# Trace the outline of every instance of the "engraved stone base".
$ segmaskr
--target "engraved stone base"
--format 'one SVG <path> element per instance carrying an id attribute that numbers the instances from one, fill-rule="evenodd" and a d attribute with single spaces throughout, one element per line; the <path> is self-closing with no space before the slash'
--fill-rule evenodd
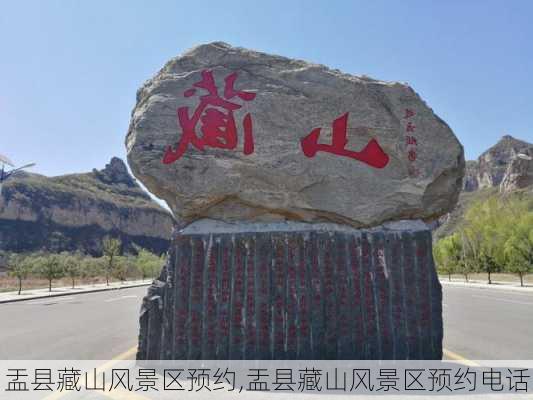
<path id="1" fill-rule="evenodd" d="M 145 297 L 141 314 L 138 359 L 440 359 L 442 355 L 442 291 L 433 263 L 431 233 L 423 224 L 407 222 L 371 229 L 354 229 L 328 224 L 308 224 L 298 223 L 276 224 L 211 225 L 188 228 L 176 234 L 173 240 L 166 266 Z"/>

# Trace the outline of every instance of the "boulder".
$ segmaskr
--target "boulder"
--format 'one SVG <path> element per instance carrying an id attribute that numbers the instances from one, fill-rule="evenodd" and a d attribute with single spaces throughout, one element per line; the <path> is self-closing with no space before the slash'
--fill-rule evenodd
<path id="1" fill-rule="evenodd" d="M 135 176 L 153 193 L 168 203 L 181 227 L 204 217 L 228 222 L 241 221 L 271 222 L 283 220 L 342 223 L 356 228 L 375 226 L 387 221 L 406 219 L 432 220 L 450 211 L 454 206 L 461 188 L 465 165 L 462 146 L 446 123 L 438 117 L 409 85 L 354 76 L 316 64 L 258 52 L 217 42 L 199 46 L 171 60 L 152 78 L 139 89 L 126 140 L 129 164 Z"/>

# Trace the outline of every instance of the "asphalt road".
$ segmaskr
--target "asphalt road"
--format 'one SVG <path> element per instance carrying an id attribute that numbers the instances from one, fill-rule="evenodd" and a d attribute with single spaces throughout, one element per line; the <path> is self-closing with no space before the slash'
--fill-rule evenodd
<path id="1" fill-rule="evenodd" d="M 528 293 L 488 289 L 468 288 L 449 286 L 444 286 L 443 306 L 444 326 L 444 347 L 470 360 L 533 360 L 533 294 Z"/>
<path id="2" fill-rule="evenodd" d="M 14 303 L 0 304 L 0 359 L 74 359 L 105 360 L 110 359 L 134 347 L 137 343 L 138 325 L 138 318 L 141 301 L 148 287 L 134 288 L 33 300 Z"/>
<path id="3" fill-rule="evenodd" d="M 128 357 L 134 357 L 134 349 L 137 339 L 139 306 L 147 287 L 43 299 L 0 305 L 0 359 L 111 359 L 129 350 Z M 533 359 L 533 295 L 508 291 L 444 286 L 444 323 L 445 331 L 444 348 L 469 360 L 503 359 Z"/>

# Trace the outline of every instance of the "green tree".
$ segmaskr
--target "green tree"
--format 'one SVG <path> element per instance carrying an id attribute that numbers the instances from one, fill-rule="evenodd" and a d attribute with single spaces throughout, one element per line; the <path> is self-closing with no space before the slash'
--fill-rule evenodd
<path id="1" fill-rule="evenodd" d="M 52 281 L 64 277 L 64 272 L 63 267 L 61 263 L 60 257 L 56 254 L 45 254 L 37 257 L 35 261 L 35 271 L 37 275 L 44 279 L 48 280 L 49 286 L 49 293 L 52 289 Z"/>
<path id="2" fill-rule="evenodd" d="M 483 252 L 484 242 L 486 239 L 484 228 L 484 223 L 486 223 L 486 210 L 484 202 L 473 203 L 466 213 L 463 226 L 460 231 L 463 247 L 463 260 L 466 266 L 468 266 L 468 272 L 479 272 L 484 271 L 483 260 Z M 489 268 L 488 275 L 490 284 L 490 276 L 491 270 Z"/>
<path id="3" fill-rule="evenodd" d="M 60 259 L 65 275 L 71 279 L 73 290 L 75 287 L 75 280 L 81 276 L 81 260 L 82 258 L 80 254 L 71 254 L 64 252 L 60 254 Z"/>
<path id="4" fill-rule="evenodd" d="M 529 271 L 532 255 L 531 246 L 533 234 L 533 197 L 518 193 L 508 196 L 494 196 L 482 201 L 475 202 L 467 209 L 464 219 L 455 234 L 459 240 L 461 251 L 461 260 L 456 265 L 467 281 L 469 272 L 487 272 L 488 284 L 492 283 L 492 273 L 500 271 L 518 273 L 523 283 L 523 275 Z M 442 266 L 447 255 L 445 247 L 451 243 L 439 241 L 436 245 L 435 257 Z"/>
<path id="5" fill-rule="evenodd" d="M 124 261 L 126 268 L 126 276 L 129 278 L 136 278 L 138 274 L 137 260 L 137 256 L 132 254 L 128 254 L 128 255 L 124 257 Z"/>
<path id="6" fill-rule="evenodd" d="M 461 228 L 458 232 L 454 233 L 454 244 L 459 250 L 459 257 L 456 266 L 456 271 L 464 276 L 466 282 L 468 282 L 470 273 L 474 271 L 475 269 L 473 261 L 472 248 L 468 244 L 465 232 Z"/>
<path id="7" fill-rule="evenodd" d="M 112 276 L 119 280 L 119 281 L 123 282 L 127 280 L 128 273 L 131 268 L 132 264 L 134 263 L 131 256 L 117 256 L 115 261 L 116 261 L 112 271 Z"/>
<path id="8" fill-rule="evenodd" d="M 157 256 L 157 255 L 147 250 L 142 248 L 138 248 L 138 254 L 136 258 L 136 263 L 137 269 L 140 273 L 143 281 L 148 277 L 155 280 L 155 276 L 161 268 L 164 263 L 164 257 Z"/>
<path id="9" fill-rule="evenodd" d="M 518 207 L 514 200 L 504 199 L 497 197 L 492 197 L 486 200 L 474 203 L 470 206 L 465 215 L 462 231 L 464 235 L 468 258 L 466 262 L 472 266 L 472 270 L 474 271 L 487 273 L 488 283 L 492 283 L 492 273 L 502 271 L 505 263 L 503 255 L 504 251 L 503 246 L 512 229 L 512 221 L 514 217 L 514 208 Z"/>
<path id="10" fill-rule="evenodd" d="M 102 243 L 103 253 L 106 259 L 105 270 L 106 284 L 109 285 L 109 278 L 116 266 L 116 261 L 118 256 L 120 255 L 121 243 L 120 239 L 112 238 L 107 236 L 103 239 Z"/>
<path id="11" fill-rule="evenodd" d="M 434 247 L 434 256 L 440 273 L 447 274 L 450 281 L 453 273 L 461 271 L 462 249 L 460 241 L 457 234 L 455 234 L 450 236 L 443 238 L 436 243 Z"/>
<path id="12" fill-rule="evenodd" d="M 86 278 L 92 278 L 100 276 L 103 276 L 105 268 L 106 261 L 105 261 L 104 257 L 99 257 L 85 256 L 81 261 L 81 277 Z"/>
<path id="13" fill-rule="evenodd" d="M 504 246 L 505 252 L 507 270 L 518 275 L 520 279 L 521 286 L 523 286 L 523 279 L 524 275 L 533 271 L 533 213 L 530 213 L 514 226 L 515 228 L 512 234 L 506 241 Z"/>
<path id="14" fill-rule="evenodd" d="M 31 256 L 25 256 L 18 254 L 12 254 L 7 257 L 8 275 L 17 278 L 18 282 L 18 295 L 20 295 L 22 290 L 22 283 L 31 273 L 33 268 L 34 262 L 34 258 Z"/>

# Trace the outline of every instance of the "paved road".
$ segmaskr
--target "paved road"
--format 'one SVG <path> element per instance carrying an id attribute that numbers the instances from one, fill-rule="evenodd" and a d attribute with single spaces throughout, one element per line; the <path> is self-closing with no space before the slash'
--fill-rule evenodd
<path id="1" fill-rule="evenodd" d="M 14 303 L 0 304 L 0 359 L 86 359 L 107 360 L 132 348 L 136 344 L 138 329 L 138 317 L 141 301 L 148 287 L 136 288 L 60 297 L 55 297 Z"/>
<path id="2" fill-rule="evenodd" d="M 138 310 L 146 287 L 37 300 L 0 305 L 0 359 L 110 359 L 136 346 L 138 326 Z M 533 295 L 498 290 L 467 288 L 444 286 L 445 348 L 470 360 L 495 359 L 533 359 Z"/>
<path id="3" fill-rule="evenodd" d="M 444 286 L 443 310 L 444 318 L 444 347 L 471 360 L 508 359 L 533 360 L 533 294 L 491 289 L 468 288 L 449 286 Z"/>

